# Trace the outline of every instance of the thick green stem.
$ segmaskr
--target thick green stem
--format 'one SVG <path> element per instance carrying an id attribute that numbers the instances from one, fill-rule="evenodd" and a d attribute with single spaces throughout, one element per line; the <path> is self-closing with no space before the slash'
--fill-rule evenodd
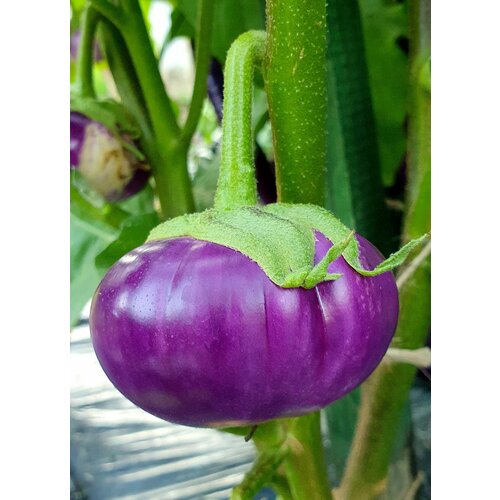
<path id="1" fill-rule="evenodd" d="M 403 410 L 416 370 L 413 366 L 395 363 L 382 363 L 363 386 L 360 414 L 351 451 L 338 495 L 341 500 L 376 499 L 386 487 L 388 468 L 392 456 L 395 438 L 401 419 Z M 430 0 L 411 0 L 409 4 L 410 24 L 410 79 L 409 148 L 408 156 L 409 182 L 407 197 L 407 211 L 405 215 L 403 241 L 430 230 L 430 97 L 428 85 L 422 81 L 422 72 L 426 71 L 430 54 Z M 407 268 L 401 270 L 398 280 L 400 292 L 400 313 L 397 330 L 393 342 L 394 347 L 413 349 L 420 347 L 425 343 L 430 327 L 430 260 L 428 256 L 417 265 L 408 264 Z"/>
<path id="2" fill-rule="evenodd" d="M 280 202 L 325 204 L 326 142 L 326 115 L 327 111 L 326 78 L 326 2 L 322 0 L 268 0 L 266 5 L 267 15 L 267 33 L 264 72 L 273 136 L 273 142 L 277 179 L 278 198 Z M 320 417 L 318 412 L 309 415 L 289 420 L 287 427 L 290 438 L 296 445 L 285 462 L 286 477 L 294 499 L 331 499 L 331 494 L 328 481 L 320 429 Z"/>
<path id="3" fill-rule="evenodd" d="M 93 73 L 94 37 L 99 17 L 99 15 L 93 8 L 88 8 L 82 13 L 81 20 L 81 35 L 77 61 L 75 84 L 79 94 L 83 97 L 95 97 L 95 92 L 93 84 Z"/>
<path id="4" fill-rule="evenodd" d="M 137 0 L 124 0 L 120 2 L 121 7 L 117 7 L 106 0 L 91 0 L 91 4 L 116 25 L 125 40 L 140 83 L 143 91 L 149 115 L 151 119 L 155 135 L 160 138 L 172 147 L 174 146 L 180 131 L 171 102 L 166 92 L 158 67 L 158 62 L 154 54 L 151 42 L 143 17 L 141 9 Z"/>
<path id="5" fill-rule="evenodd" d="M 223 131 L 220 171 L 214 205 L 217 208 L 236 208 L 241 206 L 257 204 L 257 193 L 254 162 L 252 130 L 251 121 L 254 67 L 260 65 L 263 59 L 266 33 L 258 31 L 250 31 L 242 35 L 232 44 L 227 56 L 224 77 Z"/>
<path id="6" fill-rule="evenodd" d="M 320 500 L 332 498 L 331 489 L 328 481 L 320 425 L 320 413 L 316 412 L 305 416 L 288 420 L 286 425 L 288 432 L 287 434 L 290 448 L 290 452 L 284 460 L 284 469 L 293 498 L 297 500 Z"/>
<path id="7" fill-rule="evenodd" d="M 269 111 L 272 126 L 274 154 L 276 169 L 278 200 L 282 202 L 296 202 L 325 205 L 326 140 L 326 116 L 327 104 L 326 81 L 326 0 L 267 0 L 267 46 L 264 66 L 266 90 L 268 95 Z"/>
<path id="8" fill-rule="evenodd" d="M 199 9 L 197 23 L 195 65 L 195 78 L 192 96 L 188 115 L 181 134 L 181 142 L 185 143 L 189 143 L 195 131 L 201 113 L 207 90 L 207 79 L 211 50 L 211 43 L 213 19 L 214 7 L 214 0 L 201 0 L 201 8 Z"/>

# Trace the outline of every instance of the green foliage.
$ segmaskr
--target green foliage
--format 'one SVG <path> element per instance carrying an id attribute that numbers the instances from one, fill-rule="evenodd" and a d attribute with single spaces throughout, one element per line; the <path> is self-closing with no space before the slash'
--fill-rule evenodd
<path id="1" fill-rule="evenodd" d="M 77 172 L 73 172 L 73 180 L 70 191 L 71 220 L 70 227 L 71 241 L 70 320 L 72 326 L 77 322 L 82 309 L 91 297 L 104 273 L 113 263 L 130 250 L 143 243 L 149 232 L 159 221 L 159 217 L 153 210 L 153 190 L 148 187 L 136 195 L 119 204 L 113 205 L 106 203 L 96 194 L 86 190 L 84 182 L 79 177 Z"/>
<path id="2" fill-rule="evenodd" d="M 106 244 L 105 240 L 97 236 L 80 223 L 78 219 L 72 215 L 70 221 L 70 236 L 71 240 L 70 251 L 70 325 L 74 326 L 78 321 L 83 308 L 94 292 L 99 282 L 103 274 L 97 271 L 94 264 L 94 260 L 97 254 L 102 251 Z"/>
<path id="3" fill-rule="evenodd" d="M 360 389 L 357 388 L 332 404 L 323 410 L 325 414 L 331 444 L 328 450 L 327 459 L 333 466 L 335 484 L 339 483 L 342 476 L 349 453 L 355 429 L 360 403 Z"/>
<path id="4" fill-rule="evenodd" d="M 119 236 L 95 257 L 95 265 L 98 270 L 104 272 L 125 254 L 144 243 L 151 229 L 157 225 L 160 220 L 157 213 L 149 213 L 141 215 L 133 216 L 126 219 L 122 224 Z"/>
<path id="5" fill-rule="evenodd" d="M 212 45 L 212 54 L 223 64 L 226 58 L 227 52 L 232 43 L 240 34 L 250 30 L 258 30 L 264 28 L 264 2 L 260 0 L 218 0 L 215 5 Z M 193 28 L 196 24 L 197 9 L 199 2 L 196 0 L 179 0 L 177 3 L 177 10 L 184 15 L 185 21 Z M 178 29 L 180 34 L 186 34 L 190 32 L 184 24 L 179 22 Z"/>
<path id="6" fill-rule="evenodd" d="M 370 92 L 368 73 L 365 58 L 363 35 L 359 10 L 356 1 L 348 0 L 331 0 L 327 7 L 327 19 L 329 32 L 327 56 L 328 82 L 328 112 L 327 121 L 328 139 L 327 143 L 328 207 L 347 225 L 353 228 L 372 242 L 384 253 L 392 250 L 389 237 L 391 233 L 388 215 L 384 200 L 375 130 L 375 124 Z"/>
<path id="7" fill-rule="evenodd" d="M 194 198 L 197 211 L 202 211 L 213 206 L 215 192 L 217 185 L 217 180 L 219 172 L 220 156 L 220 152 L 219 150 L 210 158 L 201 157 L 197 158 L 197 168 L 192 181 Z"/>
<path id="8" fill-rule="evenodd" d="M 407 43 L 408 29 L 408 18 L 406 2 L 389 2 L 385 0 L 359 0 L 362 22 L 370 86 L 375 118 L 383 184 L 387 186 L 392 185 L 395 174 L 405 154 L 406 148 L 406 137 L 404 125 L 407 109 L 408 79 L 408 58 L 401 45 Z"/>

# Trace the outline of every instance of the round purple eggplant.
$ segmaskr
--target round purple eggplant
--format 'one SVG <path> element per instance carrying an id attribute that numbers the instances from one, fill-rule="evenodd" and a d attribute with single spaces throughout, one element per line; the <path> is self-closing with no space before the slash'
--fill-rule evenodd
<path id="1" fill-rule="evenodd" d="M 72 169 L 78 169 L 89 185 L 109 202 L 116 202 L 127 198 L 139 192 L 148 181 L 150 174 L 149 166 L 140 161 L 131 151 L 127 150 L 119 140 L 103 125 L 77 112 L 70 112 L 70 165 Z"/>
<path id="2" fill-rule="evenodd" d="M 373 277 L 364 277 L 353 270 L 341 256 L 329 265 L 328 272 L 344 274 L 339 280 L 322 282 L 312 289 L 279 287 L 271 281 L 257 263 L 238 251 L 213 243 L 185 237 L 147 242 L 125 255 L 110 269 L 100 284 L 93 298 L 90 316 L 91 337 L 97 357 L 110 380 L 128 399 L 148 412 L 168 421 L 190 426 L 215 427 L 250 425 L 281 417 L 297 416 L 320 409 L 349 392 L 366 379 L 381 360 L 394 334 L 398 315 L 398 292 L 392 272 Z M 357 234 L 361 263 L 370 270 L 382 261 L 383 257 L 371 243 Z M 315 261 L 319 262 L 332 243 L 316 231 Z"/>

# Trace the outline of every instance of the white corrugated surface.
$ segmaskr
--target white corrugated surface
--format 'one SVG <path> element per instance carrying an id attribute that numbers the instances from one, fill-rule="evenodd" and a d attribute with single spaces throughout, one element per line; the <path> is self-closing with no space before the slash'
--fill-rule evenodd
<path id="1" fill-rule="evenodd" d="M 239 482 L 255 457 L 253 443 L 245 443 L 243 438 L 208 429 L 195 429 L 167 423 L 139 409 L 123 397 L 111 384 L 102 370 L 92 349 L 87 326 L 80 326 L 71 332 L 71 465 L 72 479 L 84 492 L 89 500 L 105 500 L 120 499 L 124 500 L 228 498 L 231 488 Z"/>

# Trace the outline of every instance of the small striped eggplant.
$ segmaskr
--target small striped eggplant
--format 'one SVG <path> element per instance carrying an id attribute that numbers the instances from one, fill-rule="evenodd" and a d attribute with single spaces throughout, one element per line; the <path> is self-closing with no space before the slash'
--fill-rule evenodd
<path id="1" fill-rule="evenodd" d="M 91 188 L 97 192 L 110 202 L 116 202 L 127 198 L 139 192 L 148 181 L 150 174 L 149 166 L 138 159 L 134 153 L 125 147 L 123 143 L 102 124 L 89 118 L 78 112 L 70 112 L 70 167 L 79 171 Z"/>

